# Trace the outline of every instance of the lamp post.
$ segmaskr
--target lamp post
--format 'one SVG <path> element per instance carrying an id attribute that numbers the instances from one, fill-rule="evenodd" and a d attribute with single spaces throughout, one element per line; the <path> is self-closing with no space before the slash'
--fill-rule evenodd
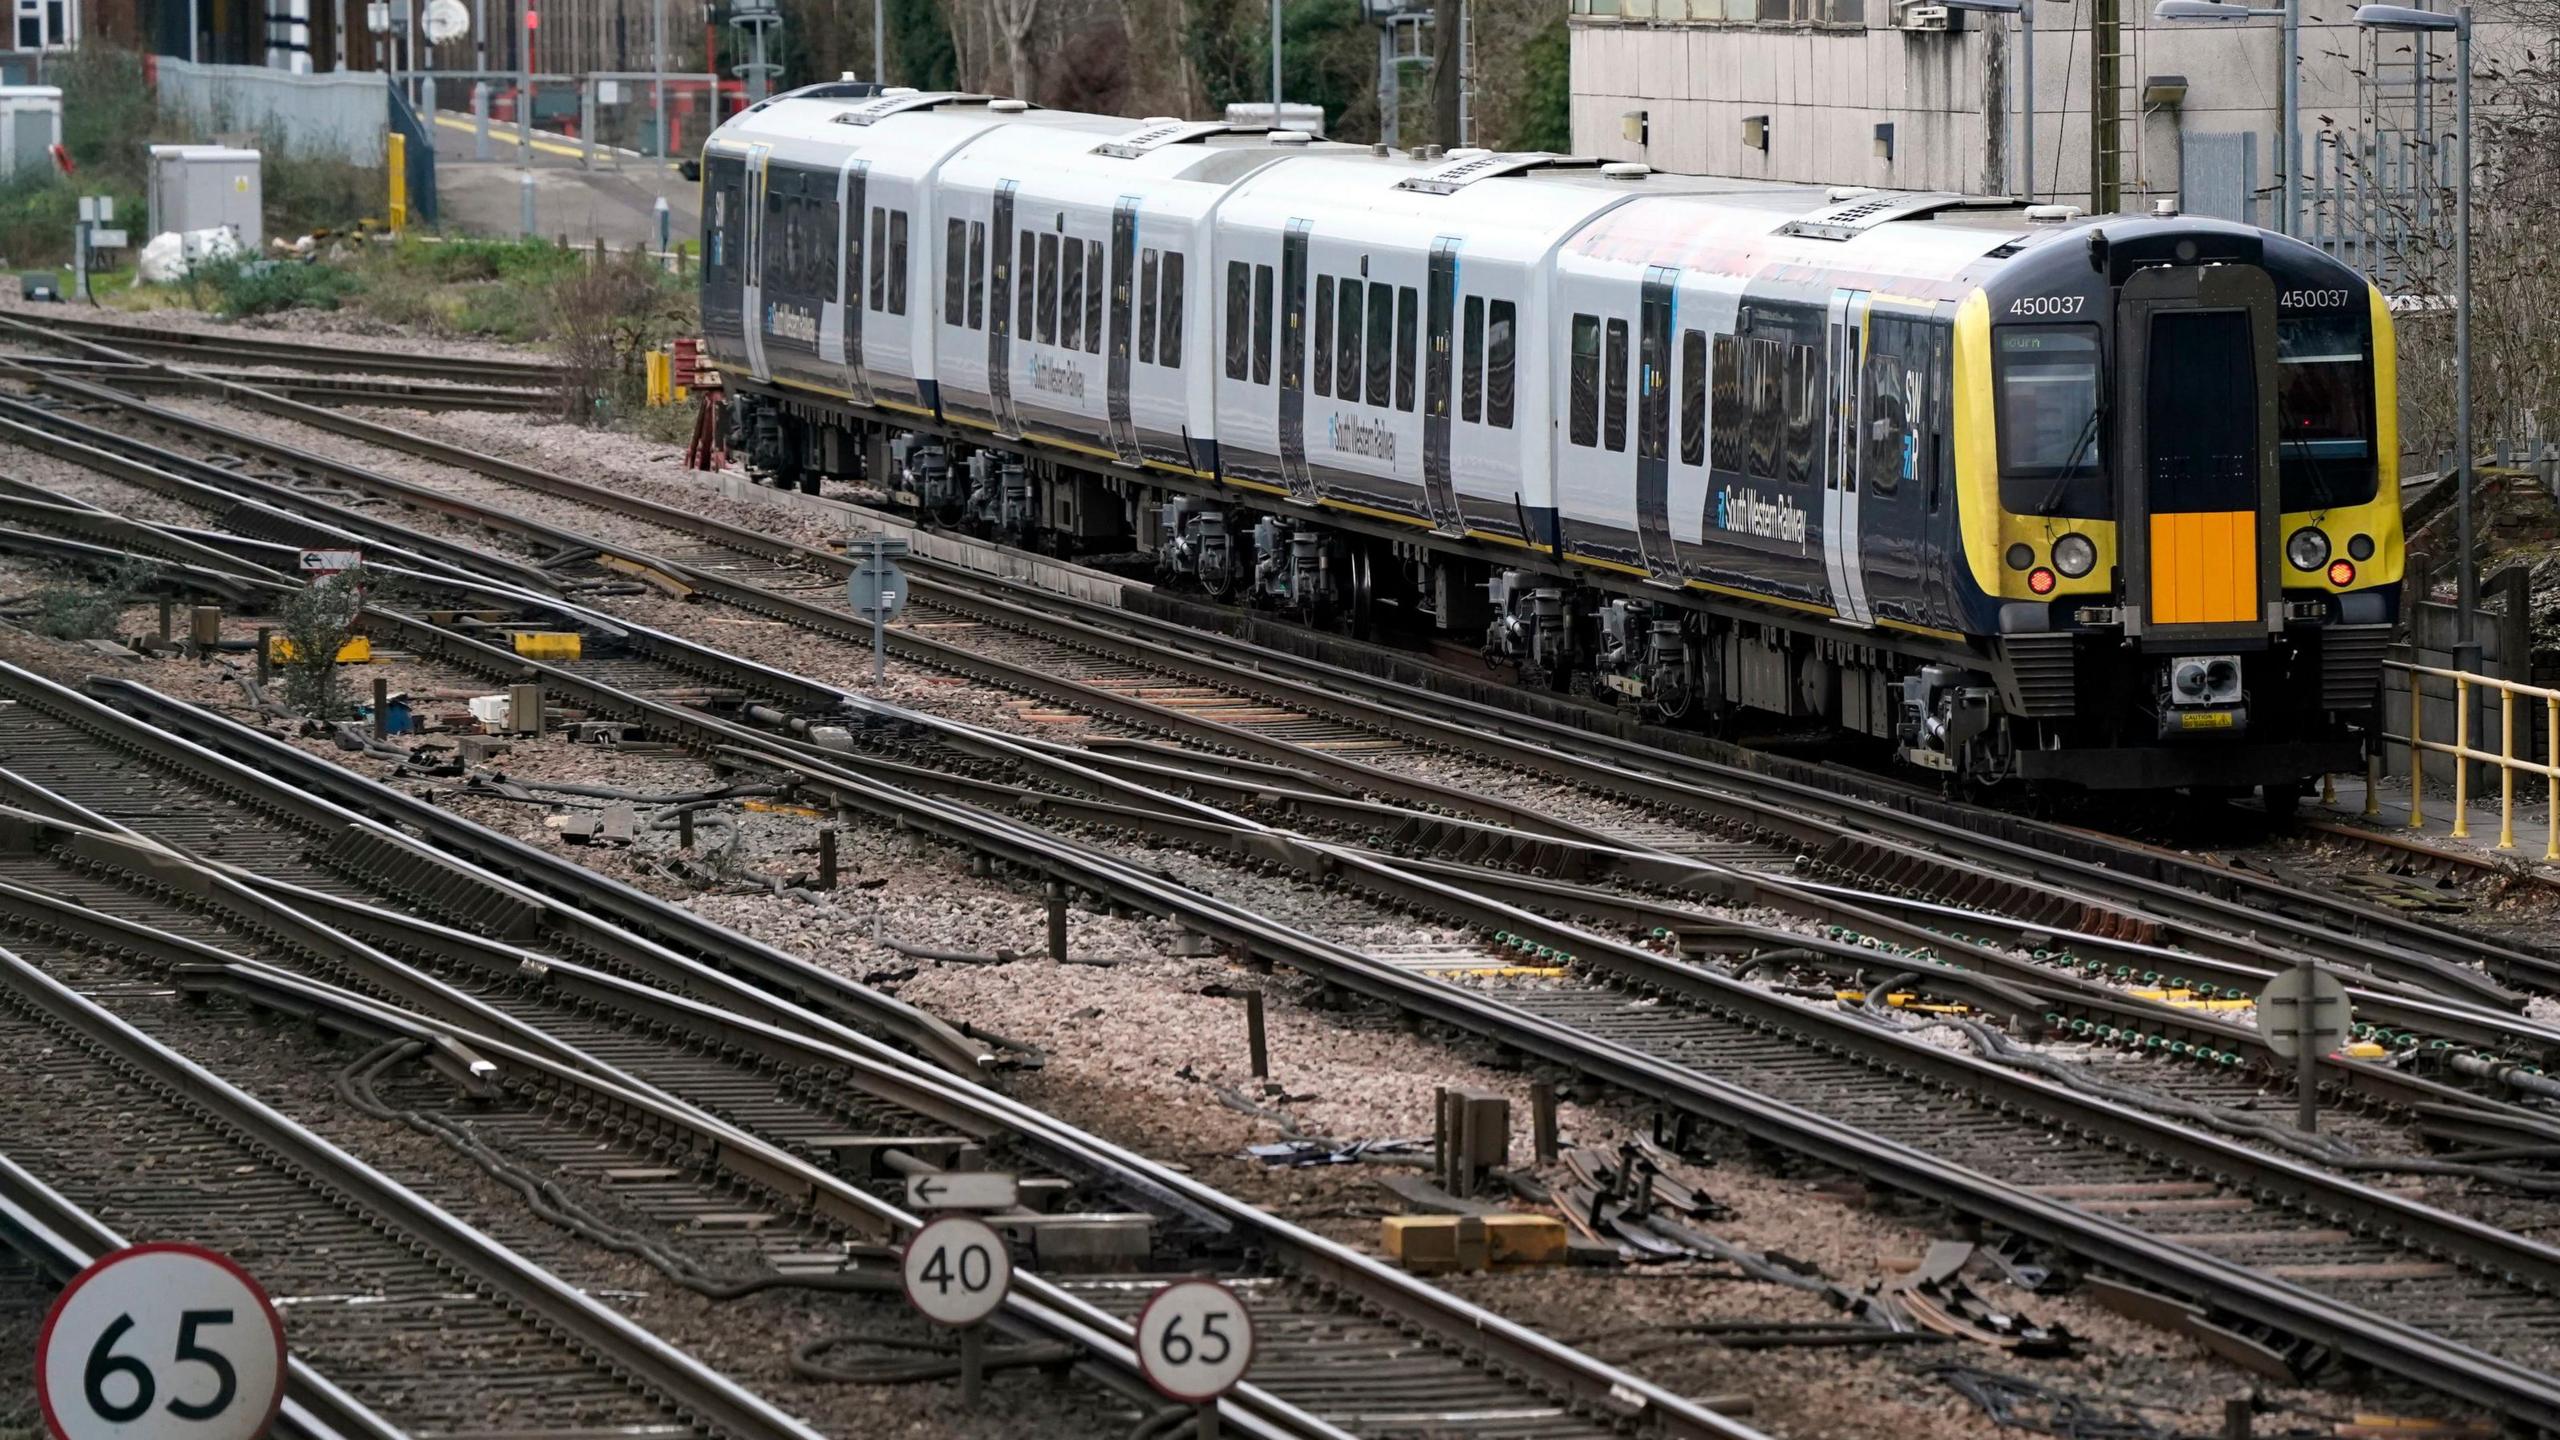
<path id="1" fill-rule="evenodd" d="M 2297 234 L 2299 212 L 2301 149 L 2299 140 L 2300 0 L 2286 0 L 2280 7 L 2258 8 L 2215 0 L 2160 0 L 2154 9 L 2154 19 L 2166 22 L 2190 21 L 2234 22 L 2257 18 L 2282 18 L 2282 77 L 2284 153 L 2279 231 L 2289 235 Z"/>
<path id="2" fill-rule="evenodd" d="M 1987 14 L 2014 14 L 2020 18 L 2022 41 L 2021 106 L 2021 137 L 2019 146 L 2024 184 L 2018 188 L 2022 199 L 2030 203 L 2034 201 L 2034 128 L 2035 106 L 2034 71 L 2034 30 L 2031 0 L 1939 0 L 1947 9 Z"/>
<path id="3" fill-rule="evenodd" d="M 2355 24 L 2368 30 L 2421 35 L 2451 31 L 2456 39 L 2456 133 L 2457 155 L 2455 319 L 2456 351 L 2457 542 L 2461 553 L 2458 568 L 2458 669 L 2477 669 L 2477 573 L 2474 531 L 2474 462 L 2470 349 L 2470 252 L 2472 183 L 2471 64 L 2472 9 L 2464 3 L 2450 15 L 2394 4 L 2364 4 L 2355 11 Z"/>

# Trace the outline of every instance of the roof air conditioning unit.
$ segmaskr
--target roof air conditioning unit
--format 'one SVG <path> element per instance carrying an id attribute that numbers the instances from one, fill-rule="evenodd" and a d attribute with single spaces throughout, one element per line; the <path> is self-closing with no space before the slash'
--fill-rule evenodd
<path id="1" fill-rule="evenodd" d="M 1919 4 L 1907 6 L 1902 13 L 1899 27 L 1907 31 L 1946 32 L 1951 28 L 1949 6 Z"/>

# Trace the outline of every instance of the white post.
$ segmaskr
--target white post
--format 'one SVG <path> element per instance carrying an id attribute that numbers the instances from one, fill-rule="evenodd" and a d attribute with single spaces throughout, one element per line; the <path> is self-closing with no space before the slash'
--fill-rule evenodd
<path id="1" fill-rule="evenodd" d="M 1270 0 L 1271 79 L 1272 127 L 1275 131 L 1282 128 L 1283 85 L 1282 80 L 1282 0 Z"/>
<path id="2" fill-rule="evenodd" d="M 652 12 L 653 95 L 654 117 L 656 132 L 655 151 L 662 163 L 668 156 L 666 89 L 665 16 L 666 0 L 654 0 Z"/>

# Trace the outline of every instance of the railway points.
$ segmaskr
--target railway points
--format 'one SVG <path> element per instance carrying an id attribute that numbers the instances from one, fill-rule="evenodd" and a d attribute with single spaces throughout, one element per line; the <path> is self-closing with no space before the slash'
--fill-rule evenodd
<path id="1" fill-rule="evenodd" d="M 2413 833 L 2385 845 L 2296 817 L 2315 782 L 2395 743 L 2374 685 L 2437 556 L 2404 536 L 2392 311 L 2334 245 L 2176 214 L 2085 216 L 2000 198 L 1713 181 L 1551 155 L 1351 147 L 1229 123 L 1127 120 L 845 79 L 742 112 L 703 151 L 698 413 L 638 441 L 578 347 L 443 355 L 327 334 L 9 309 L 0 324 L 0 1037 L 21 1059 L 0 1117 L 0 1336 L 128 1240 L 219 1249 L 280 1302 L 277 1434 L 1239 1434 L 1278 1440 L 2000 1434 L 2560 1434 L 2560 959 L 2519 874 Z M 48 1366 L 108 1418 L 240 1367 L 151 1315 L 110 1334 L 85 1310 Z M 1737 743 L 1742 711 L 1776 712 L 1788 744 Z"/>

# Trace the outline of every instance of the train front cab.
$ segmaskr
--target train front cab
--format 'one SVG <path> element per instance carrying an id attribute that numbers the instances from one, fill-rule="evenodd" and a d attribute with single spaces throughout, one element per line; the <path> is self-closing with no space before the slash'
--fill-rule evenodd
<path id="1" fill-rule="evenodd" d="M 2090 224 L 2033 247 L 1963 307 L 1958 321 L 1959 457 L 1967 563 L 1998 655 L 1994 676 L 2010 733 L 1964 766 L 2095 789 L 2262 786 L 2289 795 L 2317 774 L 2360 767 L 2402 567 L 2389 317 L 2364 280 L 2304 246 L 2235 225 L 2147 219 Z"/>

